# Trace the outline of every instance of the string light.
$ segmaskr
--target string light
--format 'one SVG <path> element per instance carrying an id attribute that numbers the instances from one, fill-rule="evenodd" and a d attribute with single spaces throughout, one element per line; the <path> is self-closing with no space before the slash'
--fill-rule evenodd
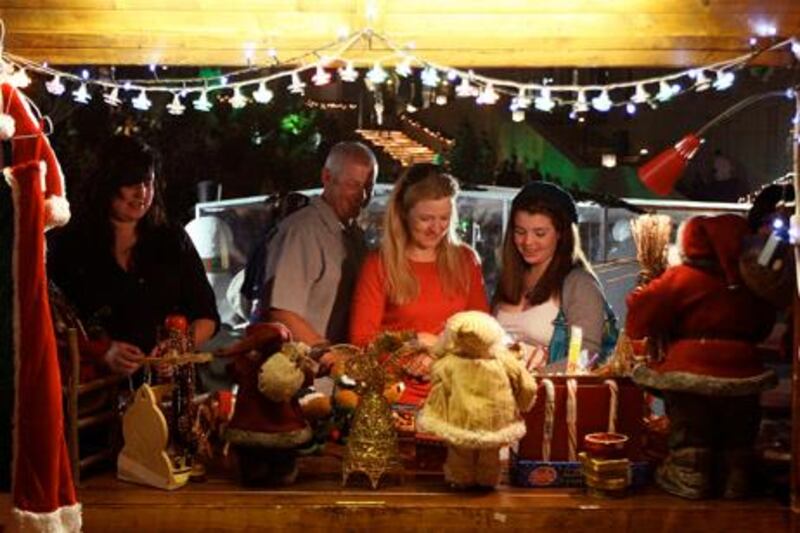
<path id="1" fill-rule="evenodd" d="M 355 82 L 359 75 L 358 71 L 355 69 L 352 61 L 348 61 L 344 69 L 339 69 L 339 76 L 342 81 L 347 82 Z"/>
<path id="2" fill-rule="evenodd" d="M 708 90 L 711 86 L 711 81 L 705 74 L 703 70 L 699 70 L 695 78 L 695 90 L 698 92 L 702 92 Z"/>
<path id="3" fill-rule="evenodd" d="M 671 85 L 665 80 L 661 80 L 659 83 L 659 90 L 655 97 L 659 102 L 665 102 L 672 98 L 675 93 L 674 92 Z"/>
<path id="4" fill-rule="evenodd" d="M 209 112 L 212 108 L 212 104 L 208 98 L 207 91 L 203 90 L 198 98 L 193 101 L 192 105 L 195 110 L 203 112 Z"/>
<path id="5" fill-rule="evenodd" d="M 546 112 L 550 112 L 556 105 L 551 96 L 551 91 L 549 87 L 544 87 L 541 91 L 540 95 L 534 99 L 534 105 L 536 109 Z"/>
<path id="6" fill-rule="evenodd" d="M 424 69 L 420 75 L 422 84 L 425 86 L 434 88 L 438 86 L 440 82 L 440 79 L 437 70 L 434 68 L 429 66 Z"/>
<path id="7" fill-rule="evenodd" d="M 713 84 L 714 88 L 719 91 L 725 90 L 731 87 L 733 84 L 735 77 L 734 73 L 730 71 L 725 71 L 721 70 L 717 72 L 717 77 Z"/>
<path id="8" fill-rule="evenodd" d="M 92 97 L 87 88 L 86 83 L 81 83 L 78 89 L 72 92 L 73 97 L 76 102 L 84 104 L 88 104 Z"/>
<path id="9" fill-rule="evenodd" d="M 182 115 L 186 108 L 182 103 L 180 99 L 180 95 L 177 93 L 175 93 L 171 102 L 166 106 L 168 113 L 175 116 Z"/>
<path id="10" fill-rule="evenodd" d="M 58 96 L 62 95 L 66 89 L 59 75 L 55 75 L 53 78 L 45 83 L 45 86 L 48 92 L 53 95 Z"/>
<path id="11" fill-rule="evenodd" d="M 495 90 L 493 84 L 489 82 L 483 89 L 479 91 L 478 95 L 476 98 L 476 103 L 480 105 L 492 105 L 496 103 L 499 98 L 499 96 Z"/>
<path id="12" fill-rule="evenodd" d="M 318 86 L 322 86 L 330 83 L 331 79 L 331 75 L 325 70 L 321 64 L 318 64 L 315 69 L 315 73 L 312 77 L 312 82 Z"/>
<path id="13" fill-rule="evenodd" d="M 450 81 L 461 80 L 455 87 L 457 97 L 476 97 L 476 102 L 483 105 L 496 103 L 501 94 L 511 96 L 512 107 L 525 110 L 523 94 L 538 94 L 533 103 L 540 110 L 551 110 L 558 106 L 569 106 L 574 114 L 588 111 L 587 95 L 591 92 L 598 95 L 591 99 L 592 106 L 600 110 L 613 107 L 612 95 L 625 90 L 634 91 L 627 101 L 634 104 L 649 103 L 652 107 L 684 91 L 678 80 L 689 76 L 693 81 L 691 89 L 702 92 L 712 86 L 719 91 L 728 89 L 735 82 L 735 71 L 758 54 L 787 47 L 800 59 L 800 41 L 796 38 L 786 39 L 735 58 L 658 77 L 601 85 L 553 85 L 546 83 L 522 83 L 512 80 L 494 78 L 425 60 L 409 52 L 410 46 L 400 47 L 368 27 L 295 59 L 301 66 L 263 75 L 263 66 L 254 66 L 208 79 L 204 78 L 127 80 L 120 82 L 92 78 L 89 69 L 82 69 L 79 75 L 62 71 L 4 52 L 2 57 L 9 66 L 4 72 L 7 79 L 15 75 L 21 79 L 26 70 L 46 75 L 49 80 L 45 84 L 48 91 L 57 96 L 67 92 L 63 80 L 80 82 L 79 88 L 71 93 L 75 100 L 85 104 L 92 99 L 90 89 L 92 85 L 104 88 L 103 96 L 112 95 L 114 89 L 137 91 L 138 96 L 130 102 L 151 102 L 147 97 L 160 92 L 174 95 L 180 91 L 182 97 L 195 92 L 201 95 L 191 103 L 198 110 L 208 110 L 212 107 L 207 94 L 227 88 L 230 76 L 233 86 L 241 88 L 259 86 L 252 96 L 256 102 L 269 101 L 273 96 L 265 84 L 284 78 L 291 78 L 287 90 L 299 94 L 304 93 L 305 86 L 298 74 L 311 68 L 304 58 L 314 55 L 315 75 L 311 78 L 315 83 L 331 76 L 316 59 L 323 53 L 333 59 L 345 61 L 342 56 L 361 40 L 378 41 L 402 59 L 395 69 L 399 77 L 413 75 L 412 64 L 417 63 L 425 66 L 420 73 L 422 83 L 428 88 L 442 84 L 441 73 Z M 373 84 L 391 81 L 378 60 L 367 74 Z M 351 59 L 347 59 L 344 67 L 337 72 L 343 82 L 355 81 L 359 75 Z M 644 89 L 648 85 L 659 85 L 659 92 L 653 97 Z M 278 64 L 277 50 L 271 46 L 266 54 Z M 255 51 L 253 43 L 245 43 L 245 59 Z M 158 71 L 158 65 L 154 62 L 149 66 L 154 76 Z M 705 72 L 715 72 L 713 84 Z M 773 38 L 777 30 L 771 29 L 765 33 Z M 117 99 L 111 98 L 107 105 L 118 105 Z M 437 94 L 433 101 L 442 102 Z"/>
<path id="14" fill-rule="evenodd" d="M 395 72 L 401 77 L 409 77 L 412 73 L 412 61 L 410 57 L 406 56 L 395 68 Z"/>
<path id="15" fill-rule="evenodd" d="M 122 103 L 119 97 L 119 87 L 114 87 L 103 95 L 103 99 L 106 104 L 112 107 L 117 107 Z"/>
<path id="16" fill-rule="evenodd" d="M 589 111 L 589 106 L 587 101 L 586 94 L 584 90 L 578 90 L 576 100 L 573 106 L 573 112 L 577 114 Z"/>
<path id="17" fill-rule="evenodd" d="M 288 88 L 289 92 L 295 94 L 304 94 L 306 84 L 301 80 L 297 71 L 293 71 L 291 75 L 291 82 Z"/>
<path id="18" fill-rule="evenodd" d="M 257 90 L 251 94 L 253 98 L 257 103 L 263 104 L 267 104 L 273 99 L 274 95 L 273 91 L 267 88 L 266 82 L 262 81 L 259 85 Z"/>
<path id="19" fill-rule="evenodd" d="M 240 109 L 246 106 L 247 102 L 247 98 L 243 95 L 239 86 L 234 88 L 233 96 L 230 98 L 229 103 L 233 109 Z"/>
<path id="20" fill-rule="evenodd" d="M 152 103 L 147 96 L 145 90 L 141 90 L 138 96 L 132 100 L 132 104 L 134 108 L 142 111 L 146 111 L 150 109 Z"/>
<path id="21" fill-rule="evenodd" d="M 472 97 L 477 95 L 477 89 L 472 85 L 467 77 L 462 77 L 460 84 L 456 87 L 455 91 L 457 97 Z"/>
<path id="22" fill-rule="evenodd" d="M 613 105 L 613 103 L 610 98 L 607 90 L 603 89 L 600 94 L 592 99 L 592 106 L 598 111 L 602 112 L 606 112 L 610 110 Z"/>
<path id="23" fill-rule="evenodd" d="M 635 94 L 631 97 L 631 101 L 635 104 L 639 104 L 646 103 L 650 98 L 650 94 L 646 90 L 643 83 L 642 85 L 641 83 L 636 85 Z"/>
<path id="24" fill-rule="evenodd" d="M 526 114 L 524 110 L 522 109 L 516 109 L 512 111 L 512 121 L 515 122 L 522 122 L 526 119 Z"/>
<path id="25" fill-rule="evenodd" d="M 371 83 L 376 84 L 381 84 L 387 80 L 388 75 L 382 67 L 379 62 L 375 62 L 372 68 L 367 72 L 366 77 Z"/>

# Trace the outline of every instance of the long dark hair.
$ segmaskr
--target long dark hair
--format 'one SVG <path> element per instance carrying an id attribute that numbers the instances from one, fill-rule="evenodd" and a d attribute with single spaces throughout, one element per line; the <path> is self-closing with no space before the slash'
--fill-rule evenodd
<path id="1" fill-rule="evenodd" d="M 520 197 L 512 206 L 505 232 L 502 250 L 502 264 L 497 292 L 495 296 L 495 303 L 502 302 L 512 304 L 518 304 L 523 296 L 525 272 L 530 268 L 514 244 L 514 226 L 516 214 L 523 211 L 529 214 L 540 214 L 549 217 L 559 237 L 553 258 L 533 289 L 524 295 L 531 307 L 540 304 L 553 297 L 558 297 L 567 274 L 576 266 L 580 266 L 591 272 L 591 268 L 581 248 L 577 225 L 573 223 L 570 215 L 566 210 L 558 208 L 544 198 Z"/>
<path id="2" fill-rule="evenodd" d="M 140 238 L 166 224 L 166 213 L 163 203 L 163 188 L 159 170 L 159 157 L 155 150 L 138 138 L 122 135 L 116 135 L 107 140 L 100 149 L 96 169 L 92 174 L 86 188 L 82 204 L 76 216 L 76 223 L 82 232 L 93 236 L 96 245 L 107 250 L 112 249 L 114 236 L 110 215 L 110 209 L 113 200 L 123 186 L 134 185 L 149 180 L 151 174 L 155 176 L 154 183 L 154 195 L 151 207 L 137 225 L 137 233 Z"/>

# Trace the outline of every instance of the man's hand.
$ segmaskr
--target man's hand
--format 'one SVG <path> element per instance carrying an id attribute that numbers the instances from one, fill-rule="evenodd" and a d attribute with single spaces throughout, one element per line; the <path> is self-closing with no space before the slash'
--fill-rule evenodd
<path id="1" fill-rule="evenodd" d="M 141 361 L 145 356 L 138 347 L 134 345 L 120 341 L 113 341 L 110 347 L 103 356 L 103 360 L 112 372 L 123 375 L 132 375 L 141 365 Z"/>

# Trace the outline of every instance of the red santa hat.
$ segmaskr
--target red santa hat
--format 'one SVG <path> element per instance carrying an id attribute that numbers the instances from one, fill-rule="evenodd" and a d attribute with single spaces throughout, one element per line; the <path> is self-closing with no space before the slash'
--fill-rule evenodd
<path id="1" fill-rule="evenodd" d="M 70 217 L 69 203 L 66 199 L 63 173 L 53 150 L 43 130 L 43 121 L 34 114 L 35 105 L 11 83 L 3 82 L 0 86 L 0 140 L 11 140 L 13 164 L 18 165 L 36 160 L 44 165 L 42 188 L 45 199 L 45 230 L 66 224 Z"/>

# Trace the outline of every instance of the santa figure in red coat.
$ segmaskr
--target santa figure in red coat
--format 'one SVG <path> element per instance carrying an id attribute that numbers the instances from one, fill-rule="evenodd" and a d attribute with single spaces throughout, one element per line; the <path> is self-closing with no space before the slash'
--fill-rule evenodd
<path id="1" fill-rule="evenodd" d="M 776 385 L 774 372 L 763 367 L 755 347 L 771 330 L 775 314 L 770 304 L 758 298 L 741 281 L 738 265 L 748 226 L 744 218 L 734 215 L 692 217 L 687 221 L 680 235 L 682 264 L 669 268 L 658 278 L 628 295 L 626 329 L 631 338 L 655 337 L 666 341 L 666 356 L 635 369 L 633 378 L 639 384 L 663 395 L 670 422 L 669 455 L 657 472 L 656 481 L 666 491 L 682 497 L 697 499 L 720 495 L 729 499 L 747 495 L 754 443 L 760 424 L 759 393 Z"/>

